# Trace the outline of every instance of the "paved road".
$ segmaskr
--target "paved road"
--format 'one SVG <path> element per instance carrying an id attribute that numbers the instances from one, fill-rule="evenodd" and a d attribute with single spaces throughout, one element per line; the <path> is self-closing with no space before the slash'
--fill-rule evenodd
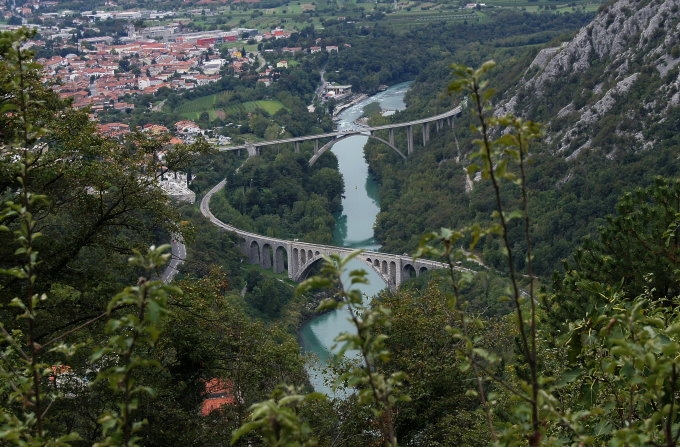
<path id="1" fill-rule="evenodd" d="M 186 257 L 186 248 L 183 242 L 181 235 L 174 234 L 172 235 L 171 250 L 171 259 L 168 265 L 162 275 L 163 282 L 167 283 L 171 282 L 177 273 L 180 266 L 184 261 Z"/>

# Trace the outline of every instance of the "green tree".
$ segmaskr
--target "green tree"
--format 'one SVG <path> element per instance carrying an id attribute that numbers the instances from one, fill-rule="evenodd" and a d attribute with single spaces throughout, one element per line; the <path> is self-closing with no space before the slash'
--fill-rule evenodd
<path id="1" fill-rule="evenodd" d="M 677 307 L 679 280 L 677 276 L 677 230 L 680 220 L 678 209 L 679 180 L 657 178 L 655 185 L 625 194 L 619 201 L 616 214 L 609 217 L 601 227 L 597 238 L 584 241 L 583 246 L 577 250 L 564 275 L 555 278 L 555 291 L 548 304 L 550 330 L 567 355 L 563 363 L 564 376 L 570 378 L 559 392 L 563 402 L 563 413 L 580 415 L 574 424 L 582 430 L 584 439 L 614 445 L 620 444 L 678 446 L 677 372 L 680 365 L 675 354 L 679 340 L 676 327 L 679 316 Z"/>
<path id="2" fill-rule="evenodd" d="M 481 76 L 492 64 L 484 64 L 480 70 L 455 68 L 460 77 L 452 86 L 465 88 L 471 93 L 478 124 L 479 163 L 467 169 L 473 173 L 480 172 L 492 185 L 496 201 L 495 224 L 488 228 L 474 226 L 464 231 L 443 230 L 426 237 L 425 241 L 436 239 L 443 245 L 438 251 L 424 245 L 422 253 L 442 253 L 449 264 L 454 291 L 450 306 L 459 321 L 450 331 L 461 343 L 457 350 L 478 379 L 504 389 L 514 410 L 505 428 L 496 430 L 491 409 L 497 393 L 479 387 L 476 391 L 489 417 L 491 434 L 501 445 L 654 445 L 675 446 L 679 440 L 677 400 L 677 312 L 674 304 L 678 296 L 675 268 L 677 230 L 680 219 L 677 203 L 677 182 L 659 179 L 654 187 L 624 196 L 618 208 L 620 215 L 609 219 L 598 242 L 588 242 L 577 258 L 584 270 L 570 268 L 552 296 L 535 293 L 526 179 L 527 138 L 535 134 L 534 126 L 509 116 L 489 117 L 491 94 Z M 468 236 L 474 244 L 481 238 L 495 235 L 504 249 L 511 285 L 508 295 L 515 308 L 516 356 L 512 364 L 515 374 L 498 376 L 491 374 L 490 367 L 499 363 L 497 354 L 487 349 L 474 334 L 474 328 L 483 323 L 466 312 L 460 301 L 460 293 L 468 275 L 456 273 L 455 260 L 466 257 L 457 247 Z M 526 275 L 520 276 L 513 255 L 516 245 L 515 238 L 523 238 L 526 245 Z M 561 308 L 568 310 L 552 320 L 544 315 L 547 311 Z M 515 191 L 520 197 L 514 202 L 508 199 L 507 192 Z M 521 219 L 520 231 L 513 230 L 513 219 Z M 548 335 L 565 334 L 554 344 Z M 494 125 L 504 130 L 494 140 Z M 565 345 L 569 347 L 568 356 L 559 356 Z M 566 328 L 561 321 L 566 314 L 570 319 Z M 519 211 L 512 211 L 513 203 L 519 203 Z"/>
<path id="3" fill-rule="evenodd" d="M 332 205 L 330 211 L 333 213 L 339 213 L 342 207 L 341 196 L 344 191 L 344 182 L 341 176 L 337 170 L 327 167 L 323 167 L 317 171 L 311 176 L 308 189 L 312 192 L 326 197 Z"/>
<path id="4" fill-rule="evenodd" d="M 653 186 L 637 189 L 623 195 L 616 207 L 617 214 L 607 217 L 595 238 L 588 238 L 574 254 L 572 260 L 565 265 L 566 276 L 557 277 L 554 286 L 560 300 L 555 301 L 555 312 L 570 320 L 581 318 L 595 306 L 602 304 L 601 297 L 596 294 L 586 294 L 578 288 L 581 281 L 590 281 L 606 284 L 620 284 L 622 295 L 631 300 L 646 293 L 657 299 L 662 306 L 671 306 L 672 298 L 680 294 L 680 278 L 675 267 L 680 257 L 678 235 L 676 227 L 680 205 L 680 182 L 676 179 L 657 178 Z M 573 295 L 579 295 L 579 300 L 572 299 Z"/>
<path id="5" fill-rule="evenodd" d="M 145 175 L 141 166 L 150 167 L 149 154 L 134 146 L 121 147 L 99 135 L 84 113 L 73 111 L 40 82 L 39 67 L 31 62 L 30 53 L 22 49 L 23 40 L 32 34 L 24 30 L 14 33 L 0 33 L 1 115 L 3 124 L 0 154 L 2 212 L 1 219 L 2 252 L 0 310 L 3 356 L 0 363 L 2 408 L 0 437 L 6 442 L 22 445 L 58 445 L 77 439 L 103 445 L 137 445 L 144 422 L 140 403 L 150 398 L 151 371 L 157 371 L 157 361 L 147 355 L 157 341 L 165 314 L 167 294 L 179 292 L 155 279 L 169 258 L 154 248 L 148 255 L 140 255 L 141 249 L 174 214 L 167 212 L 166 198 L 159 190 L 153 175 Z M 136 286 L 119 290 L 134 278 L 139 278 Z"/>
<path id="6" fill-rule="evenodd" d="M 453 291 L 448 303 L 457 323 L 449 326 L 452 336 L 461 342 L 457 348 L 463 370 L 471 369 L 477 380 L 477 387 L 471 392 L 477 395 L 486 414 L 492 441 L 499 439 L 511 445 L 524 442 L 533 447 L 544 445 L 546 414 L 541 410 L 549 404 L 539 369 L 538 318 L 537 297 L 534 290 L 533 254 L 531 247 L 530 220 L 526 174 L 529 142 L 540 135 L 539 125 L 508 115 L 492 116 L 491 98 L 495 92 L 485 79 L 486 73 L 496 65 L 490 60 L 477 69 L 458 65 L 453 65 L 454 79 L 449 88 L 451 92 L 461 92 L 469 96 L 472 110 L 477 123 L 474 128 L 478 137 L 475 142 L 479 150 L 472 155 L 473 162 L 466 168 L 469 175 L 479 175 L 490 184 L 494 201 L 493 222 L 487 227 L 478 224 L 459 230 L 443 229 L 425 236 L 418 255 L 426 254 L 443 256 L 451 274 Z M 511 382 L 493 375 L 493 369 L 500 361 L 498 354 L 487 349 L 474 334 L 476 327 L 484 322 L 467 313 L 461 292 L 465 284 L 470 280 L 469 273 L 458 271 L 457 262 L 467 257 L 481 239 L 498 239 L 503 248 L 509 280 L 507 296 L 513 306 L 517 335 L 518 366 L 526 373 Z M 489 381 L 499 384 L 509 391 L 518 404 L 513 428 L 497 433 L 493 420 L 492 402 L 495 394 L 483 385 Z M 526 246 L 526 272 L 522 272 L 517 266 L 514 233 Z M 509 199 L 506 190 L 516 191 L 519 197 L 515 202 Z M 428 245 L 428 241 L 438 241 L 438 248 Z M 472 241 L 466 248 L 460 248 L 466 239 Z M 525 292 L 522 283 L 524 276 L 528 281 Z M 519 203 L 519 209 L 512 208 L 514 203 Z M 512 231 L 517 226 L 521 231 Z"/>
<path id="7" fill-rule="evenodd" d="M 391 354 L 389 361 L 380 364 L 380 369 L 388 372 L 403 371 L 409 379 L 405 383 L 405 391 L 411 397 L 410 401 L 397 404 L 396 426 L 398 437 L 403 445 L 458 445 L 463 446 L 488 445 L 490 437 L 483 412 L 478 399 L 467 392 L 475 378 L 471 371 L 461 371 L 461 362 L 457 354 L 458 341 L 452 337 L 446 328 L 458 324 L 457 319 L 447 306 L 448 295 L 445 280 L 439 280 L 445 282 L 431 281 L 420 291 L 402 286 L 396 293 L 385 291 L 375 298 L 376 304 L 390 310 L 390 325 L 379 330 L 387 336 L 385 345 Z M 508 360 L 512 359 L 512 348 L 515 334 L 509 318 L 497 318 L 483 329 L 476 330 L 474 335 L 483 340 L 484 347 Z"/>

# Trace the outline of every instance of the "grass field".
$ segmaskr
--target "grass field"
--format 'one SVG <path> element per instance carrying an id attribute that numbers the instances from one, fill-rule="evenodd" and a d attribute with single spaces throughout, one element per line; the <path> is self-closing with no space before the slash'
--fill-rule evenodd
<path id="1" fill-rule="evenodd" d="M 231 96 L 231 92 L 222 92 L 219 93 L 195 99 L 180 106 L 175 111 L 184 118 L 196 121 L 203 112 L 207 112 L 212 120 L 218 118 L 222 119 L 229 115 L 241 115 L 247 113 L 251 113 L 262 110 L 271 116 L 284 107 L 281 102 L 274 100 L 265 100 L 251 101 L 235 105 L 223 106 L 219 104 L 225 102 Z"/>
<path id="2" fill-rule="evenodd" d="M 400 14 L 395 14 L 386 16 L 385 21 L 389 26 L 399 28 L 405 25 L 416 25 L 434 21 L 439 22 L 466 22 L 475 23 L 480 20 L 480 15 L 473 11 L 440 11 L 415 12 Z"/>
<path id="3" fill-rule="evenodd" d="M 226 103 L 232 95 L 232 92 L 226 91 L 202 97 L 186 102 L 179 107 L 174 111 L 182 114 L 195 113 L 199 114 L 204 111 L 209 111 L 210 109 L 214 109 L 218 102 Z"/>

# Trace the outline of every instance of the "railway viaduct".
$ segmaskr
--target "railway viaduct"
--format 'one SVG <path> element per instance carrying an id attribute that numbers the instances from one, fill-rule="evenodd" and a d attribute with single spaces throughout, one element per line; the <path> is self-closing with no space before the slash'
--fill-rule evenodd
<path id="1" fill-rule="evenodd" d="M 203 198 L 200 205 L 201 213 L 215 225 L 228 231 L 235 233 L 240 239 L 239 248 L 251 264 L 257 264 L 266 269 L 270 269 L 277 273 L 287 272 L 289 278 L 295 281 L 303 280 L 313 264 L 322 259 L 324 255 L 336 254 L 344 257 L 355 250 L 347 248 L 280 239 L 247 232 L 227 224 L 216 218 L 209 209 L 209 203 L 212 195 L 224 188 L 227 180 L 223 180 L 209 191 Z M 421 259 L 414 259 L 407 255 L 398 255 L 372 251 L 363 251 L 358 258 L 379 274 L 391 290 L 397 289 L 404 280 L 419 275 L 428 270 L 448 267 L 445 263 Z"/>

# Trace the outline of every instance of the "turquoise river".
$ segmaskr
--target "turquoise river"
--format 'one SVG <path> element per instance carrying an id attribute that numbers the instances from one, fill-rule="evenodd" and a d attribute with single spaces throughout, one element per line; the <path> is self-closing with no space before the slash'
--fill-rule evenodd
<path id="1" fill-rule="evenodd" d="M 363 155 L 363 149 L 369 137 L 365 136 L 355 136 L 337 143 L 332 150 L 338 159 L 339 169 L 343 176 L 345 184 L 345 192 L 343 200 L 343 213 L 339 220 L 334 243 L 340 246 L 377 250 L 379 246 L 374 239 L 373 227 L 379 208 L 377 196 L 377 186 L 368 173 L 368 167 Z M 310 381 L 316 390 L 333 397 L 333 392 L 328 383 L 328 377 L 324 370 L 333 352 L 334 340 L 341 332 L 352 331 L 353 327 L 349 321 L 349 314 L 345 311 L 334 311 L 315 318 L 302 327 L 299 335 L 303 349 L 314 357 L 307 365 Z M 367 104 L 377 102 L 384 111 L 396 111 L 405 109 L 403 98 L 410 84 L 407 82 L 393 86 L 342 111 L 336 126 L 338 130 L 357 128 L 356 120 L 361 117 L 364 108 Z M 367 270 L 369 274 L 370 284 L 360 290 L 370 298 L 384 288 L 385 284 L 377 274 L 359 260 L 349 268 Z M 347 389 L 335 395 L 339 397 L 347 393 Z"/>

